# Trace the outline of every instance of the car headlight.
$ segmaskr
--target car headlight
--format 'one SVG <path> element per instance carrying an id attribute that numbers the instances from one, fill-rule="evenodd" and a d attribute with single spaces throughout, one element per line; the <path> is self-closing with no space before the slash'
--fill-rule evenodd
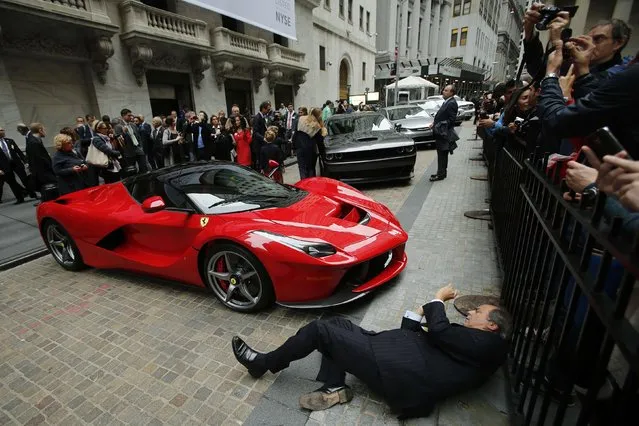
<path id="1" fill-rule="evenodd" d="M 334 159 L 334 155 L 332 154 L 325 154 L 325 159 L 329 161 L 333 160 Z"/>
<path id="2" fill-rule="evenodd" d="M 409 146 L 405 147 L 405 151 L 406 153 L 410 153 L 414 151 L 415 150 L 415 146 L 413 145 L 414 146 Z"/>
<path id="3" fill-rule="evenodd" d="M 343 154 L 341 153 L 337 153 L 333 155 L 336 160 L 341 160 L 343 158 Z"/>
<path id="4" fill-rule="evenodd" d="M 301 251 L 313 257 L 318 258 L 324 257 L 336 254 L 336 248 L 329 244 L 324 242 L 318 242 L 306 241 L 266 231 L 255 231 L 252 233 L 288 246 Z"/>
<path id="5" fill-rule="evenodd" d="M 397 149 L 397 150 L 400 154 L 405 152 L 403 151 L 405 150 L 404 147 L 400 147 L 398 148 Z"/>

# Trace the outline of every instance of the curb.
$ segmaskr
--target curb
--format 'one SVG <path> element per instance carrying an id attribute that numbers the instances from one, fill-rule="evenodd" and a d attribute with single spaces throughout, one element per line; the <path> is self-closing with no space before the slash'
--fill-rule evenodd
<path id="1" fill-rule="evenodd" d="M 26 252 L 5 260 L 0 261 L 0 271 L 4 271 L 21 265 L 44 256 L 48 254 L 49 250 L 45 247 Z"/>

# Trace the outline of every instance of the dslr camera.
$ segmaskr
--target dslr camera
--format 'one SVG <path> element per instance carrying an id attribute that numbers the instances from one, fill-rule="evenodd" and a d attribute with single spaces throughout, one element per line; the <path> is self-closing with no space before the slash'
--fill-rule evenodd
<path id="1" fill-rule="evenodd" d="M 565 6 L 561 7 L 553 6 L 546 6 L 539 10 L 541 17 L 540 21 L 536 23 L 535 28 L 540 31 L 544 31 L 548 29 L 548 25 L 557 17 L 560 12 L 568 12 L 570 17 L 574 17 L 575 14 L 579 7 L 580 6 Z"/>

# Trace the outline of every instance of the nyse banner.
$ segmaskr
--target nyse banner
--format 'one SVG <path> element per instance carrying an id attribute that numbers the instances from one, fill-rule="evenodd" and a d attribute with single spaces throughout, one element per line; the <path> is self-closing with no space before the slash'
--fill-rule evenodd
<path id="1" fill-rule="evenodd" d="M 202 7 L 264 29 L 291 39 L 296 39 L 295 0 L 184 0 L 187 2 Z"/>

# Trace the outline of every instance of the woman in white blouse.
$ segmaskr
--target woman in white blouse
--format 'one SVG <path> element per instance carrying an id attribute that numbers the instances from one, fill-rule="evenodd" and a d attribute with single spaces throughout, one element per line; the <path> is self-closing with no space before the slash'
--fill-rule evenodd
<path id="1" fill-rule="evenodd" d="M 181 154 L 181 145 L 184 139 L 182 135 L 180 135 L 176 128 L 176 123 L 173 117 L 168 116 L 165 121 L 166 127 L 164 131 L 162 139 L 163 146 L 171 146 L 171 155 L 165 158 L 165 165 L 171 165 L 183 162 L 183 157 Z"/>

